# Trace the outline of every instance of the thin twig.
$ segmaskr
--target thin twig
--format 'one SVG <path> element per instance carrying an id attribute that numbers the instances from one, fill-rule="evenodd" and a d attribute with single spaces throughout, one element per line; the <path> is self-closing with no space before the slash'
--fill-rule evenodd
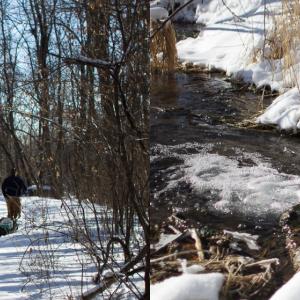
<path id="1" fill-rule="evenodd" d="M 229 12 L 236 18 L 240 21 L 243 22 L 244 22 L 244 19 L 234 13 L 226 3 L 225 0 L 222 0 L 223 5 L 224 5 Z"/>
<path id="2" fill-rule="evenodd" d="M 277 258 L 270 258 L 272 259 L 267 259 L 251 263 L 250 263 L 244 266 L 247 267 L 251 267 L 259 265 L 259 266 L 268 265 L 272 264 L 273 263 L 277 265 L 279 264 L 279 259 Z"/>
<path id="3" fill-rule="evenodd" d="M 199 261 L 203 261 L 204 259 L 204 254 L 203 250 L 202 243 L 198 234 L 199 233 L 197 233 L 195 228 L 194 228 L 190 230 L 191 236 L 195 241 L 195 247 L 196 247 L 199 260 Z"/>

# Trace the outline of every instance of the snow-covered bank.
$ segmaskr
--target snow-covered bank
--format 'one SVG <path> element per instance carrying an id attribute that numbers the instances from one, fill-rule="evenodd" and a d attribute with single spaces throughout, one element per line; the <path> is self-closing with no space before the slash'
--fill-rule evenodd
<path id="1" fill-rule="evenodd" d="M 37 299 L 70 299 L 94 287 L 92 279 L 96 272 L 95 264 L 82 245 L 72 237 L 69 218 L 76 218 L 67 214 L 67 209 L 62 208 L 62 201 L 48 198 L 30 197 L 23 197 L 22 202 L 23 206 L 22 217 L 19 221 L 19 228 L 15 233 L 0 237 L 0 299 Z M 130 289 L 138 293 L 137 289 L 143 290 L 143 279 L 137 274 L 133 280 L 135 286 L 124 282 L 116 294 L 123 295 L 123 299 L 136 299 Z M 85 208 L 85 221 L 91 234 L 96 226 L 93 209 L 89 209 L 86 203 Z M 66 202 L 69 208 L 73 207 L 73 211 L 79 219 L 83 216 L 82 207 L 78 205 L 77 200 Z M 122 266 L 124 258 L 117 246 L 114 257 L 116 264 Z M 5 200 L 1 196 L 0 201 L 0 216 L 6 216 Z M 106 295 L 101 295 L 99 299 L 106 299 Z M 108 299 L 110 295 L 111 289 L 107 294 Z M 105 234 L 104 228 L 101 234 Z M 114 285 L 113 289 L 118 287 Z"/>
<path id="2" fill-rule="evenodd" d="M 279 78 L 269 78 L 265 75 L 271 75 L 272 65 L 262 60 L 262 48 L 264 45 L 265 33 L 272 29 L 274 15 L 279 12 L 281 5 L 281 1 L 266 1 L 268 6 L 268 12 L 264 24 L 264 1 L 259 0 L 255 1 L 245 1 L 241 2 L 236 0 L 226 1 L 228 8 L 219 0 L 212 0 L 210 1 L 205 1 L 205 4 L 198 4 L 195 16 L 196 22 L 205 24 L 206 26 L 197 38 L 189 38 L 178 43 L 178 55 L 181 61 L 195 64 L 207 69 L 219 69 L 223 70 L 230 76 L 234 76 L 249 82 L 254 82 L 258 87 L 267 84 L 276 89 L 283 87 L 283 82 L 280 82 Z M 232 12 L 240 18 L 235 17 Z"/>
<path id="3" fill-rule="evenodd" d="M 282 94 L 279 101 L 275 101 L 271 108 L 256 121 L 265 124 L 276 124 L 280 129 L 289 130 L 297 130 L 300 117 L 300 93 L 294 90 L 292 99 L 289 90 L 298 87 L 300 76 L 300 53 L 296 47 L 296 52 L 292 54 L 292 64 L 288 67 L 283 57 L 273 57 L 274 41 L 280 45 L 281 41 L 275 41 L 279 38 L 273 33 L 277 25 L 275 22 L 282 13 L 282 0 L 247 0 L 243 1 L 231 0 L 226 1 L 226 7 L 222 0 L 208 0 L 204 1 L 195 1 L 189 15 L 184 11 L 180 17 L 184 19 L 207 25 L 197 38 L 189 38 L 178 42 L 177 46 L 179 59 L 184 64 L 193 64 L 205 69 L 225 71 L 227 75 L 249 83 L 254 83 L 257 87 L 270 86 L 272 90 L 278 90 Z M 190 15 L 192 10 L 194 14 L 192 19 Z"/>
<path id="4" fill-rule="evenodd" d="M 273 124 L 277 125 L 280 129 L 287 130 L 292 130 L 295 132 L 300 129 L 300 94 L 298 88 L 294 87 L 296 88 L 291 89 L 277 98 L 273 102 L 262 115 L 257 118 L 257 123 L 266 124 Z"/>

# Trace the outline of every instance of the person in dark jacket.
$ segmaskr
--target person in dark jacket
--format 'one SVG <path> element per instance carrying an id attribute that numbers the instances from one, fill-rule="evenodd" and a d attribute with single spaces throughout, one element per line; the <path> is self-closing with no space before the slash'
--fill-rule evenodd
<path id="1" fill-rule="evenodd" d="M 17 219 L 21 214 L 21 203 L 20 196 L 24 195 L 27 189 L 27 188 L 24 182 L 16 173 L 16 169 L 12 168 L 10 175 L 3 181 L 2 186 L 2 192 L 6 200 L 8 216 L 8 218 L 15 219 Z"/>

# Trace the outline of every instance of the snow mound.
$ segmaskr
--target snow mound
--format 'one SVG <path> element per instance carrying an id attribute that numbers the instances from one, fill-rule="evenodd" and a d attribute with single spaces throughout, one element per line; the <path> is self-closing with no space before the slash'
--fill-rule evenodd
<path id="1" fill-rule="evenodd" d="M 204 29 L 204 31 L 196 38 L 189 38 L 177 43 L 178 56 L 182 63 L 188 63 L 192 62 L 194 65 L 211 70 L 217 69 L 220 70 L 224 70 L 228 75 L 237 74 L 244 76 L 241 72 L 251 61 L 252 47 L 243 47 L 244 44 L 250 44 L 257 43 L 261 40 L 262 36 L 256 33 L 252 35 L 242 31 L 238 33 L 234 24 L 228 24 L 224 25 L 218 24 L 216 25 L 212 25 Z M 233 37 L 232 34 L 238 34 L 240 38 Z"/>
<path id="2" fill-rule="evenodd" d="M 272 124 L 277 125 L 280 129 L 287 130 L 292 130 L 297 131 L 300 127 L 300 96 L 298 88 L 293 88 L 280 96 L 275 100 L 273 102 L 262 115 L 257 118 L 256 122 L 263 124 Z"/>
<path id="3" fill-rule="evenodd" d="M 300 272 L 298 272 L 271 297 L 270 300 L 299 300 L 300 290 Z"/>
<path id="4" fill-rule="evenodd" d="M 172 277 L 161 282 L 151 286 L 150 299 L 153 300 L 206 300 L 218 300 L 220 291 L 224 281 L 224 275 L 217 273 L 211 273 L 209 274 L 184 274 L 180 276 L 176 277 Z"/>

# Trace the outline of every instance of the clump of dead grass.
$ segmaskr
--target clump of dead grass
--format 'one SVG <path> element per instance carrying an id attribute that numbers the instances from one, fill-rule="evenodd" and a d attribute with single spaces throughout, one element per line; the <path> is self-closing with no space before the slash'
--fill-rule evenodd
<path id="1" fill-rule="evenodd" d="M 172 215 L 163 224 L 160 233 L 171 234 L 176 233 L 175 237 L 169 240 L 169 242 L 152 249 L 150 262 L 151 266 L 151 283 L 154 284 L 170 277 L 180 275 L 188 265 L 196 265 L 200 266 L 199 272 L 204 273 L 219 272 L 223 274 L 225 279 L 221 294 L 221 299 L 254 299 L 256 296 L 258 300 L 264 295 L 274 291 L 274 277 L 278 269 L 279 262 L 279 258 L 267 258 L 270 254 L 268 249 L 263 248 L 261 254 L 254 252 L 245 245 L 237 244 L 245 250 L 244 254 L 235 253 L 231 246 L 234 241 L 233 237 L 218 230 L 205 232 L 204 227 L 202 232 L 193 228 L 189 228 L 186 221 Z"/>
<path id="2" fill-rule="evenodd" d="M 158 30 L 160 23 L 152 20 L 151 23 L 151 31 L 156 33 L 152 38 L 150 43 L 151 63 L 151 72 L 171 72 L 175 70 L 177 63 L 176 35 L 172 24 L 170 21 L 165 24 L 162 29 Z"/>
<path id="3" fill-rule="evenodd" d="M 299 88 L 298 75 L 299 71 L 296 67 L 298 61 L 297 53 L 300 49 L 300 0 L 282 0 L 282 13 L 274 19 L 274 28 L 268 35 L 266 38 L 266 47 L 264 51 L 264 58 L 272 60 L 281 60 L 283 73 L 283 79 L 286 80 L 287 86 L 291 86 L 295 85 Z"/>

